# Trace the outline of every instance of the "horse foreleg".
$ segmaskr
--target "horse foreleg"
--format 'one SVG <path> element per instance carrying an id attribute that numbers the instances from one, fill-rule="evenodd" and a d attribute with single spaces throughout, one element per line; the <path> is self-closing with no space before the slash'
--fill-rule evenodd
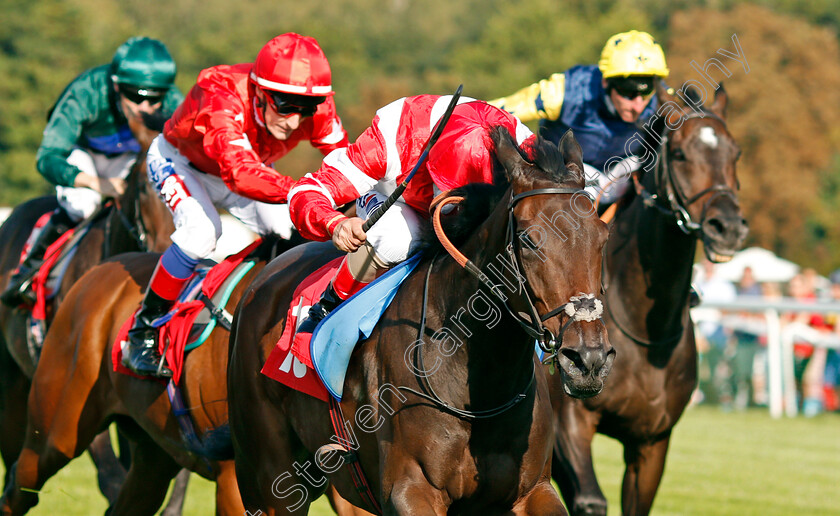
<path id="1" fill-rule="evenodd" d="M 574 409 L 574 404 L 580 403 L 567 399 L 560 408 L 555 407 L 555 443 L 552 464 L 552 475 L 559 487 L 570 513 L 574 516 L 607 516 L 607 501 L 597 481 L 593 464 L 591 447 L 596 428 L 596 422 L 591 420 L 592 416 L 584 411 Z"/>
<path id="2" fill-rule="evenodd" d="M 364 510 L 353 505 L 341 496 L 331 483 L 326 493 L 325 493 L 334 512 L 339 516 L 372 516 L 372 514 Z"/>
<path id="3" fill-rule="evenodd" d="M 625 516 L 645 515 L 649 514 L 664 471 L 665 461 L 670 439 L 670 432 L 660 439 L 652 442 L 642 443 L 625 443 L 624 452 L 626 467 L 622 488 L 622 509 Z"/>
<path id="4" fill-rule="evenodd" d="M 220 470 L 216 478 L 216 516 L 239 516 L 246 514 L 245 509 L 240 496 L 236 476 L 234 460 L 219 462 Z"/>
<path id="5" fill-rule="evenodd" d="M 565 516 L 568 514 L 559 496 L 548 479 L 548 469 L 546 469 L 546 477 L 539 483 L 534 488 L 522 502 L 517 504 L 512 513 L 517 516 Z"/>
<path id="6" fill-rule="evenodd" d="M 188 469 L 183 469 L 176 475 L 169 500 L 161 514 L 161 516 L 181 516 L 186 495 L 186 491 L 191 473 Z"/>
<path id="7" fill-rule="evenodd" d="M 115 454 L 112 447 L 109 432 L 107 429 L 96 436 L 88 449 L 88 451 L 97 469 L 97 480 L 100 491 L 106 498 L 111 506 L 116 501 L 120 488 L 126 477 L 126 471 Z"/>
<path id="8" fill-rule="evenodd" d="M 416 482 L 411 479 L 406 479 L 396 483 L 383 509 L 383 515 L 388 516 L 446 516 L 448 508 L 435 490 L 424 481 Z"/>
<path id="9" fill-rule="evenodd" d="M 1 509 L 9 514 L 21 514 L 37 503 L 38 493 L 44 483 L 74 458 L 79 456 L 91 443 L 104 420 L 106 408 L 103 401 L 109 396 L 104 382 L 96 383 L 96 377 L 81 368 L 68 368 L 66 364 L 71 363 L 72 358 L 59 365 L 48 361 L 62 358 L 44 355 L 33 380 L 28 403 L 28 416 L 24 446 L 16 463 L 14 478 L 5 491 Z"/>
<path id="10" fill-rule="evenodd" d="M 182 468 L 161 448 L 147 435 L 138 435 L 137 440 L 132 447 L 132 463 L 115 504 L 109 510 L 109 514 L 124 516 L 138 515 L 147 516 L 155 513 L 163 503 L 171 480 Z"/>
<path id="11" fill-rule="evenodd" d="M 0 452 L 5 468 L 4 489 L 12 482 L 11 467 L 17 459 L 23 446 L 26 424 L 27 407 L 26 402 L 30 386 L 30 381 L 22 372 L 6 349 L 4 343 L 0 340 Z"/>

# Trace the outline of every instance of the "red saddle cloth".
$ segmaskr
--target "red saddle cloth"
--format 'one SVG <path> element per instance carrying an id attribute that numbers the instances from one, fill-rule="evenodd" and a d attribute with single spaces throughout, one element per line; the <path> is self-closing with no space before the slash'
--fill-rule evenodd
<path id="1" fill-rule="evenodd" d="M 298 322 L 307 316 L 310 306 L 318 302 L 335 274 L 343 258 L 339 257 L 323 266 L 310 275 L 295 289 L 282 334 L 261 370 L 261 373 L 289 387 L 324 401 L 328 400 L 328 391 L 314 369 L 310 351 L 310 334 L 295 334 Z"/>
<path id="2" fill-rule="evenodd" d="M 170 311 L 174 315 L 158 329 L 159 335 L 158 341 L 160 354 L 165 352 L 166 363 L 173 372 L 172 380 L 178 385 L 183 370 L 184 350 L 190 334 L 191 327 L 205 305 L 203 301 L 197 299 L 184 302 L 177 302 Z M 211 298 L 236 267 L 247 258 L 262 241 L 259 239 L 238 253 L 230 256 L 212 268 L 207 274 L 202 283 L 201 290 L 207 298 Z M 112 359 L 113 367 L 116 372 L 126 374 L 140 378 L 148 378 L 138 376 L 123 366 L 121 362 L 123 347 L 127 341 L 127 335 L 133 324 L 136 312 L 122 326 L 112 348 Z"/>
<path id="3" fill-rule="evenodd" d="M 63 249 L 75 232 L 75 228 L 67 231 L 48 247 L 45 253 L 43 263 L 32 280 L 31 287 L 35 294 L 36 300 L 31 312 L 33 319 L 46 320 L 47 312 L 46 314 L 48 297 L 53 294 L 48 283 L 50 274 L 57 263 Z M 49 212 L 42 215 L 37 221 L 32 231 L 41 228 L 47 223 L 53 212 Z M 29 251 L 31 242 L 28 240 L 21 254 L 20 263 L 22 263 Z"/>

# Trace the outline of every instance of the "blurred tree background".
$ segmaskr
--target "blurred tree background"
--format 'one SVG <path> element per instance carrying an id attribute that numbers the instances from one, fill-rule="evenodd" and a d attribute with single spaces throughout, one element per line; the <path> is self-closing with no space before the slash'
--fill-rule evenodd
<path id="1" fill-rule="evenodd" d="M 262 44 L 277 34 L 292 31 L 316 37 L 330 59 L 338 107 L 352 140 L 368 125 L 377 108 L 401 96 L 422 93 L 446 94 L 464 82 L 466 95 L 493 99 L 576 64 L 595 63 L 608 36 L 633 28 L 651 32 L 663 43 L 672 73 L 668 81 L 673 87 L 700 76 L 689 64 L 706 62 L 719 48 L 734 51 L 732 35 L 736 33 L 748 63 L 749 72 L 735 61 L 724 59 L 732 75 L 723 81 L 730 96 L 728 115 L 730 129 L 744 151 L 739 166 L 742 202 L 751 226 L 750 245 L 762 245 L 802 265 L 815 267 L 824 273 L 840 266 L 840 99 L 840 1 L 756 0 L 745 2 L 730 0 L 523 0 L 517 3 L 497 0 L 313 0 L 309 2 L 177 0 L 155 5 L 143 0 L 0 0 L 4 23 L 0 24 L 0 191 L 0 205 L 13 206 L 30 197 L 53 191 L 34 169 L 34 154 L 39 144 L 46 113 L 66 84 L 86 68 L 110 61 L 114 49 L 131 35 L 145 35 L 165 41 L 179 65 L 177 84 L 186 93 L 201 69 L 221 63 L 251 62 Z M 297 177 L 317 167 L 320 153 L 301 147 L 277 165 L 282 172 Z"/>

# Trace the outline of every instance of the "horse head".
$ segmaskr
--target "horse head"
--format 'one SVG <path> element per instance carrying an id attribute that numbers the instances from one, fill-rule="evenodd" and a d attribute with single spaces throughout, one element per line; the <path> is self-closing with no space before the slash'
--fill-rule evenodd
<path id="1" fill-rule="evenodd" d="M 709 109 L 701 109 L 702 101 L 696 94 L 688 93 L 691 110 L 677 104 L 674 97 L 660 85 L 658 93 L 661 102 L 660 123 L 664 124 L 654 175 L 656 194 L 674 214 L 681 229 L 687 233 L 695 233 L 703 241 L 706 257 L 715 262 L 728 261 L 736 251 L 740 249 L 748 233 L 748 227 L 741 210 L 736 193 L 739 187 L 736 171 L 736 163 L 740 155 L 740 149 L 727 129 L 725 118 L 727 95 L 721 83 Z"/>
<path id="2" fill-rule="evenodd" d="M 608 228 L 598 217 L 590 199 L 583 191 L 584 183 L 582 151 L 570 130 L 556 146 L 540 138 L 536 140 L 527 156 L 520 150 L 507 130 L 497 128 L 490 134 L 496 146 L 496 156 L 504 169 L 510 188 L 507 200 L 508 219 L 506 248 L 511 261 L 520 273 L 520 295 L 513 294 L 510 305 L 522 324 L 529 326 L 550 359 L 559 366 L 566 393 L 576 397 L 583 398 L 599 394 L 614 360 L 615 352 L 609 343 L 605 327 L 601 319 L 602 305 L 598 295 L 601 289 L 602 250 L 608 238 Z"/>
<path id="3" fill-rule="evenodd" d="M 171 243 L 169 237 L 174 231 L 173 219 L 167 207 L 161 200 L 149 182 L 146 170 L 146 154 L 152 142 L 162 129 L 163 121 L 158 117 L 144 113 L 143 117 L 134 117 L 129 120 L 129 127 L 140 145 L 141 150 L 126 180 L 126 190 L 118 201 L 120 208 L 122 223 L 131 234 L 140 249 L 155 252 L 163 252 Z"/>

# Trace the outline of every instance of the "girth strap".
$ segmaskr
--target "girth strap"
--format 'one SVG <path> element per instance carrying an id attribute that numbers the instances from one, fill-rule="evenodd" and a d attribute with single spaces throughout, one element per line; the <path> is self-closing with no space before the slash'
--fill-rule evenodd
<path id="1" fill-rule="evenodd" d="M 375 514 L 382 515 L 382 510 L 367 480 L 357 455 L 354 451 L 341 445 L 344 460 L 349 466 L 352 479 L 355 487 L 357 491 L 373 511 Z M 347 443 L 352 442 L 345 428 L 345 421 L 340 403 L 333 397 L 329 396 L 330 410 L 329 408 L 331 422 L 336 436 L 340 442 Z"/>

